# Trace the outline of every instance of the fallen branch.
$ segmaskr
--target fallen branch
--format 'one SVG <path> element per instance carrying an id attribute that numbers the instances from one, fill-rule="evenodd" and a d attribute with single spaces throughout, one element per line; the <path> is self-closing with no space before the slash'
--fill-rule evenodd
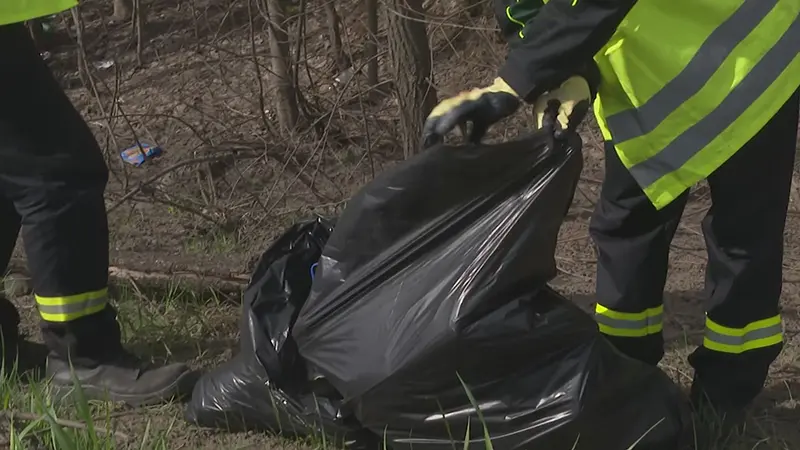
<path id="1" fill-rule="evenodd" d="M 29 413 L 10 411 L 0 411 L 0 415 L 10 420 L 33 421 L 43 421 L 47 420 L 46 416 Z M 88 426 L 86 423 L 63 419 L 53 418 L 54 422 L 60 426 L 75 429 L 88 430 Z M 126 441 L 130 439 L 130 436 L 121 432 L 109 430 L 101 427 L 93 426 L 95 432 L 108 435 L 112 435 L 119 439 Z"/>
<path id="2" fill-rule="evenodd" d="M 249 280 L 249 276 L 242 274 L 231 275 L 227 277 L 217 276 L 212 276 L 188 272 L 160 273 L 162 272 L 147 272 L 111 266 L 109 269 L 109 276 L 114 279 L 122 281 L 128 281 L 132 280 L 137 282 L 154 283 L 173 283 L 177 282 L 207 286 L 212 286 L 231 291 L 239 291 L 243 290 Z"/>
<path id="3" fill-rule="evenodd" d="M 245 274 L 231 274 L 227 275 L 215 274 L 207 274 L 187 271 L 167 272 L 150 272 L 123 268 L 114 266 L 109 266 L 109 277 L 112 284 L 121 285 L 136 283 L 146 287 L 154 287 L 165 290 L 172 288 L 177 284 L 189 287 L 197 287 L 200 291 L 215 290 L 221 293 L 232 293 L 237 294 L 243 291 L 249 281 L 249 276 Z M 8 272 L 19 274 L 25 277 L 31 277 L 24 261 L 20 259 L 13 259 L 9 265 Z"/>

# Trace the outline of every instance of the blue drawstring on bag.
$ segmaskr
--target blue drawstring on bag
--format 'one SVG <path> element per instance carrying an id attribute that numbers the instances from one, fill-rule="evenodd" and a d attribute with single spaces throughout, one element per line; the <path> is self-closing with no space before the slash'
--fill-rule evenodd
<path id="1" fill-rule="evenodd" d="M 313 282 L 315 278 L 315 272 L 318 265 L 318 263 L 315 263 L 311 265 L 310 269 L 310 273 L 312 281 Z"/>

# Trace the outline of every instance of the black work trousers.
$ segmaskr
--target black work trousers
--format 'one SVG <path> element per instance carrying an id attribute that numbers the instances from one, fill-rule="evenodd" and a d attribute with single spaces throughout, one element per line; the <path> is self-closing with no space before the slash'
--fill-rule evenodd
<path id="1" fill-rule="evenodd" d="M 0 26 L 0 275 L 6 271 L 20 228 L 31 275 L 45 343 L 55 355 L 71 359 L 74 365 L 89 367 L 117 356 L 121 349 L 120 331 L 115 312 L 107 301 L 108 257 L 108 227 L 103 195 L 108 176 L 107 168 L 100 149 L 88 127 L 65 94 L 40 56 L 23 24 Z M 0 323 L 5 331 L 16 326 L 16 317 L 8 300 L 0 298 Z"/>
<path id="2" fill-rule="evenodd" d="M 723 407 L 744 407 L 763 389 L 768 369 L 781 350 L 779 303 L 782 286 L 783 238 L 796 148 L 799 97 L 797 92 L 758 134 L 709 177 L 712 205 L 702 223 L 708 254 L 705 285 L 706 332 L 703 345 L 694 351 L 689 360 L 695 370 L 694 392 L 702 392 L 711 402 Z M 596 287 L 598 320 L 601 330 L 623 353 L 651 364 L 658 364 L 664 353 L 660 321 L 670 245 L 687 201 L 688 192 L 661 210 L 656 210 L 620 160 L 612 144 L 607 142 L 605 149 L 605 178 L 600 198 L 590 223 L 590 232 L 599 252 Z M 636 318 L 641 324 L 648 322 L 648 330 L 641 333 L 618 333 L 604 326 L 604 320 Z"/>

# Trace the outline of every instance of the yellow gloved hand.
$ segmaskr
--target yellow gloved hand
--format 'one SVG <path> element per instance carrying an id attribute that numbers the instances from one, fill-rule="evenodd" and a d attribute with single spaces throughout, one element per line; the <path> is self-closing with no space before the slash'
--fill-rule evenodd
<path id="1" fill-rule="evenodd" d="M 585 117 L 591 104 L 592 96 L 588 82 L 581 76 L 573 76 L 568 79 L 557 88 L 537 98 L 534 108 L 537 129 L 552 127 L 555 134 L 559 135 L 568 130 L 573 131 Z M 551 123 L 554 116 L 559 124 Z"/>
<path id="2" fill-rule="evenodd" d="M 425 122 L 423 133 L 424 148 L 442 141 L 445 135 L 457 126 L 465 127 L 468 121 L 472 123 L 472 129 L 469 135 L 469 141 L 478 143 L 491 125 L 514 113 L 522 102 L 519 96 L 503 79 L 498 77 L 492 85 L 463 92 L 440 103 L 432 110 Z"/>

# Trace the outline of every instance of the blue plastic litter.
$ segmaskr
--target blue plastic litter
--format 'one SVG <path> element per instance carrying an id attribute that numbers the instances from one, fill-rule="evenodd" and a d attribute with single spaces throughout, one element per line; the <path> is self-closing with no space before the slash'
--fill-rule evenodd
<path id="1" fill-rule="evenodd" d="M 163 151 L 159 146 L 155 146 L 151 144 L 143 142 L 138 143 L 140 144 L 135 144 L 121 152 L 121 156 L 124 161 L 135 166 L 140 166 L 146 162 L 162 155 Z"/>

